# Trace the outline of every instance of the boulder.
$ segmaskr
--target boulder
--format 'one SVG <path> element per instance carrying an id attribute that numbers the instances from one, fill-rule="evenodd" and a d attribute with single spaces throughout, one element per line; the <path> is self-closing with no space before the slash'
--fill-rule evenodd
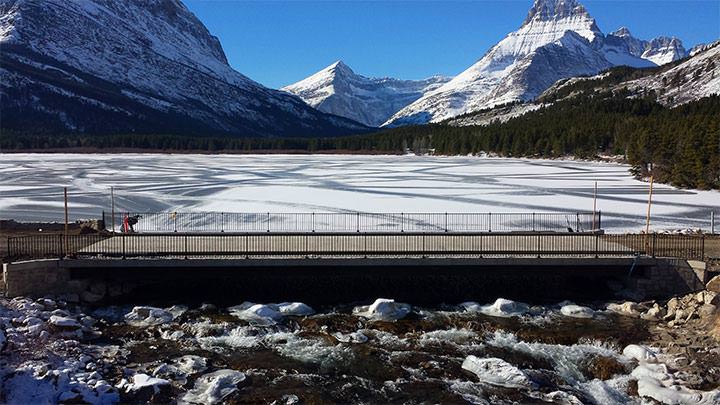
<path id="1" fill-rule="evenodd" d="M 720 293 L 720 275 L 713 277 L 706 285 L 706 290 L 709 291 L 716 293 Z"/>
<path id="2" fill-rule="evenodd" d="M 608 304 L 607 309 L 609 311 L 617 313 L 621 315 L 636 317 L 639 317 L 641 313 L 639 305 L 636 303 L 631 301 L 627 301 L 621 304 L 612 303 Z"/>
<path id="3" fill-rule="evenodd" d="M 237 385 L 246 380 L 246 376 L 241 372 L 228 369 L 224 369 L 200 376 L 195 382 L 194 388 L 186 393 L 178 402 L 185 403 L 208 404 L 214 404 L 223 402 L 225 398 L 238 391 Z"/>
<path id="4" fill-rule="evenodd" d="M 717 310 L 717 306 L 712 304 L 705 304 L 699 308 L 698 313 L 699 317 L 702 318 L 708 318 L 712 316 Z"/>

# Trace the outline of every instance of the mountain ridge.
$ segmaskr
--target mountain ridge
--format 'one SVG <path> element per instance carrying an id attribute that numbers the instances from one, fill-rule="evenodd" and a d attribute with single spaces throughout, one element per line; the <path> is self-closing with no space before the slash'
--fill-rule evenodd
<path id="1" fill-rule="evenodd" d="M 651 66 L 685 57 L 687 53 L 676 38 L 662 38 L 652 41 L 642 41 L 632 37 L 628 29 L 624 28 L 607 35 L 603 34 L 585 7 L 576 0 L 536 0 L 519 30 L 510 33 L 474 64 L 447 83 L 402 109 L 383 125 L 390 126 L 439 122 L 452 117 L 510 102 L 531 100 L 551 85 L 550 81 L 569 77 L 595 74 L 611 66 L 626 65 L 637 67 Z M 544 63 L 538 59 L 539 55 L 547 57 L 550 47 L 557 54 L 563 53 L 565 59 L 555 63 Z M 566 32 L 574 32 L 585 41 L 563 39 Z M 535 80 L 526 73 L 531 67 L 535 72 Z M 557 74 L 557 66 L 562 66 L 562 74 Z M 640 47 L 644 53 L 638 55 Z"/>
<path id="2" fill-rule="evenodd" d="M 338 135 L 366 131 L 366 127 L 349 119 L 325 114 L 309 107 L 298 97 L 260 85 L 230 67 L 219 40 L 179 1 L 141 0 L 4 0 L 0 4 L 0 42 L 4 50 L 0 68 L 3 127 L 11 129 L 33 128 L 48 132 L 111 133 L 126 132 L 170 132 L 248 136 L 301 136 Z"/>
<path id="3" fill-rule="evenodd" d="M 388 77 L 367 77 L 356 73 L 342 61 L 339 60 L 306 78 L 280 89 L 297 95 L 307 103 L 321 111 L 349 118 L 369 126 L 379 127 L 389 118 L 403 107 L 419 98 L 425 93 L 434 89 L 451 79 L 438 75 L 419 80 L 405 80 Z"/>

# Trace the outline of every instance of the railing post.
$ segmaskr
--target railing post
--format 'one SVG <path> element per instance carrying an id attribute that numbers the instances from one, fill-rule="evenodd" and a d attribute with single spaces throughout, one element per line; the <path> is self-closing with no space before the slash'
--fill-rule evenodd
<path id="1" fill-rule="evenodd" d="M 315 214 L 313 211 L 311 214 L 311 231 L 314 232 L 315 232 Z"/>
<path id="2" fill-rule="evenodd" d="M 268 211 L 267 216 L 267 232 L 270 232 L 270 214 Z"/>
<path id="3" fill-rule="evenodd" d="M 186 232 L 184 235 L 184 243 L 185 259 L 188 259 L 188 235 Z"/>
<path id="4" fill-rule="evenodd" d="M 449 213 L 445 212 L 445 232 L 448 232 L 448 214 Z"/>
<path id="5" fill-rule="evenodd" d="M 602 215 L 600 209 L 597 213 L 597 224 L 598 230 L 602 230 Z"/>
<path id="6" fill-rule="evenodd" d="M 597 233 L 595 233 L 595 258 L 599 258 L 599 239 L 600 235 Z"/>
<path id="7" fill-rule="evenodd" d="M 576 212 L 576 232 L 580 232 L 580 223 L 579 212 Z"/>
<path id="8" fill-rule="evenodd" d="M 122 259 L 125 259 L 126 257 L 126 250 L 125 241 L 126 233 L 121 233 L 121 250 L 122 248 L 121 255 Z"/>
<path id="9" fill-rule="evenodd" d="M 488 213 L 488 232 L 492 232 L 492 212 Z"/>
<path id="10" fill-rule="evenodd" d="M 656 256 L 656 247 L 657 233 L 653 233 L 652 238 L 651 251 L 652 253 L 651 255 L 654 259 Z"/>
<path id="11" fill-rule="evenodd" d="M 356 232 L 360 232 L 360 212 L 357 212 L 356 215 Z"/>
<path id="12" fill-rule="evenodd" d="M 533 212 L 532 215 L 532 231 L 535 232 L 536 230 L 535 221 L 536 223 L 535 218 L 535 212 Z"/>
<path id="13" fill-rule="evenodd" d="M 404 213 L 401 213 L 401 232 L 404 232 Z"/>
<path id="14" fill-rule="evenodd" d="M 224 232 L 224 212 L 221 212 L 221 233 Z"/>

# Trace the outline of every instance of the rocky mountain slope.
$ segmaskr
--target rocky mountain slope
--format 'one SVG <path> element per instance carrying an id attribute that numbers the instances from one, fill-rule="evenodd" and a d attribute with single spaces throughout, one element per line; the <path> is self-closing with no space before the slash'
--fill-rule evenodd
<path id="1" fill-rule="evenodd" d="M 660 103 L 670 107 L 674 107 L 715 94 L 720 94 L 720 40 L 697 49 L 692 56 L 658 67 L 636 69 L 624 67 L 617 67 L 597 75 L 586 77 L 575 77 L 559 81 L 551 86 L 531 102 L 509 104 L 466 114 L 446 120 L 448 124 L 456 126 L 485 125 L 497 121 L 501 122 L 550 105 L 556 101 L 585 94 L 613 94 L 627 91 L 628 97 L 649 96 L 654 97 Z"/>
<path id="2" fill-rule="evenodd" d="M 218 39 L 178 0 L 0 0 L 0 43 L 3 55 L 0 61 L 0 110 L 3 128 L 37 132 L 122 133 L 146 132 L 215 134 L 245 136 L 309 136 L 345 134 L 366 130 L 364 126 L 347 119 L 323 113 L 306 105 L 302 100 L 285 92 L 266 88 L 234 70 L 228 63 Z"/>
<path id="3" fill-rule="evenodd" d="M 577 76 L 596 74 L 612 66 L 625 65 L 636 67 L 653 66 L 683 57 L 687 54 L 678 39 L 670 38 L 660 38 L 647 42 L 632 37 L 626 28 L 609 35 L 604 35 L 586 9 L 576 0 L 536 0 L 521 28 L 508 35 L 490 50 L 475 64 L 444 85 L 424 96 L 395 114 L 386 124 L 392 126 L 440 121 L 456 116 L 511 102 L 532 100 L 559 79 Z"/>
<path id="4" fill-rule="evenodd" d="M 395 113 L 404 107 L 450 80 L 450 78 L 439 76 L 435 76 L 422 80 L 403 80 L 392 78 L 370 78 L 357 74 L 342 61 L 338 61 L 301 81 L 281 89 L 301 97 L 305 102 L 321 111 L 352 119 L 369 126 L 378 127 L 386 121 Z"/>

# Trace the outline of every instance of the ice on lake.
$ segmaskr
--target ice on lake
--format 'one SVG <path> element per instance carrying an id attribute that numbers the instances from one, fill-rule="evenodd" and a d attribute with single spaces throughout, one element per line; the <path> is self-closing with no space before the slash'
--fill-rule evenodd
<path id="1" fill-rule="evenodd" d="M 329 155 L 179 155 L 157 154 L 0 154 L 0 217 L 26 221 L 61 221 L 63 217 L 62 186 L 69 187 L 71 218 L 96 218 L 110 210 L 110 185 L 115 187 L 116 210 L 134 212 L 174 211 L 181 212 L 215 211 L 220 212 L 483 212 L 504 213 L 592 211 L 594 182 L 598 182 L 597 208 L 602 211 L 603 227 L 615 231 L 625 230 L 636 231 L 643 229 L 647 204 L 648 183 L 633 179 L 626 165 L 595 162 L 463 157 Z M 720 214 L 720 192 L 687 190 L 656 184 L 652 209 L 653 229 L 709 228 L 710 211 Z"/>

